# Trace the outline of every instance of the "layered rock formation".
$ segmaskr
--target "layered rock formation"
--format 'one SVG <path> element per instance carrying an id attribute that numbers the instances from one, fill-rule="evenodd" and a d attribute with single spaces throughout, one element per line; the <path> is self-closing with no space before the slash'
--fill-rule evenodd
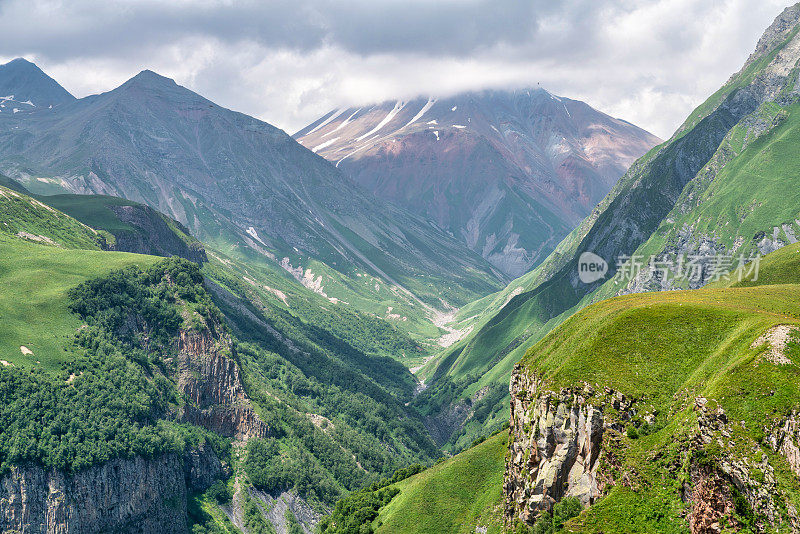
<path id="1" fill-rule="evenodd" d="M 239 366 L 232 356 L 228 339 L 224 336 L 215 338 L 209 330 L 197 331 L 181 330 L 178 342 L 178 386 L 190 402 L 183 409 L 181 418 L 192 423 L 237 440 L 246 440 L 253 437 L 262 438 L 269 435 L 268 427 L 254 412 L 241 380 Z"/>
<path id="2" fill-rule="evenodd" d="M 72 475 L 35 465 L 15 466 L 0 480 L 0 532 L 11 533 L 60 534 L 106 532 L 182 534 L 186 532 L 186 494 L 192 487 L 188 484 L 183 459 L 177 454 L 169 454 L 147 460 L 141 457 L 114 459 L 102 465 L 89 468 Z M 197 471 L 207 469 L 198 463 Z"/>
<path id="3" fill-rule="evenodd" d="M 588 386 L 583 390 L 563 389 L 557 393 L 545 390 L 535 376 L 520 372 L 521 368 L 517 365 L 510 385 L 511 399 L 510 435 L 504 484 L 506 521 L 510 523 L 516 519 L 531 524 L 541 511 L 549 511 L 554 503 L 565 497 L 578 497 L 584 505 L 591 505 L 600 495 L 605 484 L 598 472 L 604 434 L 604 424 L 610 423 L 605 419 L 602 404 L 593 404 L 594 390 Z M 625 419 L 632 405 L 624 395 L 608 390 L 616 408 Z"/>

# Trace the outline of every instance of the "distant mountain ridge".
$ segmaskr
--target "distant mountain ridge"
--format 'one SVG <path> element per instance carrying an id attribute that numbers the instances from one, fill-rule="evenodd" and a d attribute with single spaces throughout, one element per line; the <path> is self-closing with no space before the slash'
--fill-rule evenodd
<path id="1" fill-rule="evenodd" d="M 0 66 L 0 114 L 7 113 L 12 114 L 31 111 L 38 107 L 48 108 L 63 103 L 72 101 L 76 98 L 34 64 L 22 58 L 17 58 L 6 64 Z"/>
<path id="2" fill-rule="evenodd" d="M 505 388 L 514 365 L 532 345 L 573 314 L 588 305 L 619 294 L 666 289 L 683 289 L 708 283 L 708 266 L 722 256 L 733 259 L 773 251 L 796 241 L 800 231 L 800 161 L 797 157 L 800 140 L 800 4 L 795 4 L 776 18 L 743 68 L 695 110 L 669 140 L 637 160 L 598 206 L 537 268 L 509 284 L 503 291 L 463 308 L 451 326 L 469 333 L 420 371 L 431 388 L 424 395 L 435 395 L 437 387 L 448 387 L 448 381 L 461 380 L 462 399 L 485 387 Z M 578 270 L 581 255 L 588 252 L 600 256 L 609 264 L 606 277 L 588 284 L 581 281 Z M 694 283 L 675 282 L 681 255 L 685 260 L 697 255 L 703 278 Z M 504 397 L 497 403 L 499 414 L 508 405 Z M 467 442 L 475 436 L 467 433 L 455 437 Z M 485 430 L 473 420 L 468 425 Z M 633 264 L 638 260 L 642 265 L 639 271 Z M 660 264 L 651 265 L 651 256 Z"/>
<path id="3" fill-rule="evenodd" d="M 419 98 L 408 101 L 388 101 L 376 105 L 332 111 L 293 135 L 296 139 L 337 166 L 376 195 L 399 204 L 431 220 L 466 243 L 508 276 L 517 277 L 539 263 L 612 187 L 633 161 L 661 140 L 628 122 L 610 117 L 579 101 L 558 97 L 541 88 L 527 90 L 470 92 L 443 99 Z"/>
<path id="4" fill-rule="evenodd" d="M 500 276 L 481 257 L 419 217 L 374 198 L 323 159 L 301 146 L 283 131 L 257 119 L 221 107 L 167 78 L 146 69 L 112 91 L 21 114 L 0 115 L 0 167 L 35 193 L 66 191 L 74 193 L 112 195 L 147 204 L 181 222 L 197 237 L 228 252 L 247 253 L 285 269 L 302 282 L 334 298 L 335 284 L 343 290 L 337 299 L 352 302 L 351 295 L 366 296 L 372 313 L 403 303 L 425 314 L 419 301 L 435 307 L 458 305 L 499 287 Z M 366 273 L 379 279 L 377 285 L 358 277 Z"/>

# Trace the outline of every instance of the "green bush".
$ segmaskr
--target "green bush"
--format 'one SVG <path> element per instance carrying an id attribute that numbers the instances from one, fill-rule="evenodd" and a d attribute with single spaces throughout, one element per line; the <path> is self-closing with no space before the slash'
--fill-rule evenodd
<path id="1" fill-rule="evenodd" d="M 218 503 L 221 504 L 229 504 L 231 501 L 233 496 L 231 491 L 227 484 L 221 481 L 216 481 L 207 491 L 207 495 Z"/>

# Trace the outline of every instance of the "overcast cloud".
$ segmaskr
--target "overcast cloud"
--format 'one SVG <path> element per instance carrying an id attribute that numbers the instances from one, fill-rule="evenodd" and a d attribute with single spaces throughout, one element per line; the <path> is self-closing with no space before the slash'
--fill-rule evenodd
<path id="1" fill-rule="evenodd" d="M 377 0 L 275 0 L 264 2 L 237 2 L 221 0 L 123 1 L 0 0 L 0 61 L 23 55 L 36 63 L 78 97 L 112 89 L 145 68 L 155 70 L 217 102 L 293 132 L 332 108 L 419 95 L 446 96 L 460 91 L 487 88 L 518 88 L 540 84 L 554 93 L 584 100 L 598 109 L 633 122 L 666 139 L 690 111 L 739 69 L 765 29 L 789 2 L 785 0 Z"/>

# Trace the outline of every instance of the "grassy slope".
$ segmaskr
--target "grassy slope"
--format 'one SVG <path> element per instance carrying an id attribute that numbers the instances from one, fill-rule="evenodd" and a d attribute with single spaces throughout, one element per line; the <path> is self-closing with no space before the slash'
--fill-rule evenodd
<path id="1" fill-rule="evenodd" d="M 751 342 L 775 324 L 800 324 L 800 243 L 767 255 L 762 262 L 758 282 L 717 283 L 703 290 L 629 295 L 596 303 L 575 314 L 528 351 L 522 364 L 545 375 L 553 388 L 587 382 L 607 385 L 633 396 L 647 396 L 646 405 L 660 409 L 655 432 L 635 440 L 625 438 L 624 467 L 636 469 L 637 492 L 620 485 L 569 525 L 570 531 L 644 532 L 683 532 L 686 526 L 680 515 L 686 508 L 680 498 L 679 481 L 666 467 L 679 453 L 679 440 L 691 431 L 694 414 L 690 407 L 698 394 L 720 403 L 733 421 L 745 421 L 746 430 L 736 427 L 737 454 L 752 454 L 763 423 L 781 416 L 795 406 L 800 394 L 800 350 L 794 348 L 792 366 L 777 366 L 759 358 L 763 349 L 750 349 Z M 473 532 L 477 524 L 499 529 L 498 519 L 490 513 L 501 500 L 505 432 L 397 485 L 401 492 L 380 514 L 383 532 Z M 776 479 L 798 507 L 800 503 L 800 485 L 781 459 L 764 449 L 776 467 Z M 468 519 L 462 523 L 452 519 L 457 512 Z M 661 451 L 663 456 L 654 462 L 654 452 Z M 479 473 L 483 466 L 496 472 Z M 484 461 L 496 455 L 497 461 Z"/>
<path id="2" fill-rule="evenodd" d="M 800 246 L 787 247 L 766 258 L 759 285 L 726 288 L 714 287 L 701 290 L 630 295 L 600 302 L 581 310 L 528 351 L 522 365 L 544 377 L 551 389 L 588 382 L 612 387 L 634 397 L 646 397 L 644 404 L 659 411 L 657 431 L 637 440 L 624 438 L 625 448 L 620 453 L 624 470 L 633 472 L 635 491 L 620 485 L 573 523 L 574 531 L 597 529 L 663 532 L 678 531 L 685 525 L 680 515 L 685 512 L 674 467 L 676 459 L 680 465 L 680 446 L 692 433 L 697 418 L 692 408 L 695 396 L 703 396 L 723 407 L 731 421 L 744 421 L 744 425 L 733 425 L 733 445 L 712 453 L 752 459 L 766 454 L 775 468 L 777 483 L 796 507 L 800 502 L 800 485 L 785 461 L 760 444 L 764 426 L 770 427 L 795 407 L 800 394 L 800 350 L 795 346 L 788 355 L 793 363 L 783 367 L 762 358 L 763 348 L 751 349 L 751 343 L 773 325 L 800 324 L 800 286 L 781 282 L 797 282 L 800 269 Z"/>
<path id="3" fill-rule="evenodd" d="M 505 451 L 507 446 L 507 433 L 503 432 L 419 474 L 396 484 L 400 492 L 381 512 L 374 524 L 379 525 L 378 533 L 465 533 L 474 533 L 476 526 L 489 526 L 489 533 L 500 532 L 502 493 L 502 484 Z"/>
<path id="4" fill-rule="evenodd" d="M 56 368 L 73 334 L 80 325 L 79 319 L 68 310 L 67 290 L 86 280 L 132 264 L 144 266 L 156 262 L 159 258 L 133 254 L 83 250 L 69 250 L 29 243 L 19 239 L 0 236 L 0 285 L 3 289 L 0 293 L 0 358 L 15 365 L 40 365 L 46 368 Z M 33 355 L 23 355 L 19 346 L 24 346 L 33 351 Z"/>
<path id="5" fill-rule="evenodd" d="M 795 34 L 797 30 L 769 53 L 750 64 L 694 111 L 671 140 L 653 149 L 640 159 L 580 227 L 573 231 L 539 267 L 509 284 L 505 289 L 466 306 L 457 314 L 455 327 L 473 329 L 463 340 L 438 354 L 417 374 L 434 387 L 441 380 L 466 380 L 470 383 L 459 393 L 462 400 L 484 387 L 507 382 L 514 364 L 523 356 L 526 350 L 574 313 L 589 304 L 613 296 L 621 286 L 610 281 L 593 294 L 577 297 L 560 270 L 576 254 L 582 241 L 602 217 L 604 212 L 626 188 L 632 188 L 642 176 L 650 162 L 669 159 L 670 146 L 678 143 L 729 95 L 751 82 Z M 707 189 L 697 209 L 687 214 L 670 213 L 664 220 L 675 219 L 668 232 L 662 225 L 636 253 L 649 253 L 668 242 L 666 234 L 673 236 L 686 222 L 712 234 L 722 236 L 721 242 L 730 247 L 738 235 L 745 236 L 748 246 L 756 232 L 789 223 L 798 233 L 800 214 L 795 207 L 799 204 L 797 179 L 800 165 L 796 148 L 800 143 L 800 107 L 792 106 L 785 121 L 780 126 L 750 145 L 723 169 Z M 457 445 L 462 445 L 494 425 L 508 414 L 504 405 L 498 415 L 468 432 Z M 728 140 L 734 146 L 741 143 L 735 130 Z M 752 206 L 752 212 L 742 220 L 742 206 Z"/>
<path id="6" fill-rule="evenodd" d="M 29 239 L 69 248 L 100 249 L 100 239 L 97 232 L 69 216 L 55 210 L 35 199 L 9 188 L 0 186 L 0 235 L 16 236 L 20 233 L 29 233 Z"/>

